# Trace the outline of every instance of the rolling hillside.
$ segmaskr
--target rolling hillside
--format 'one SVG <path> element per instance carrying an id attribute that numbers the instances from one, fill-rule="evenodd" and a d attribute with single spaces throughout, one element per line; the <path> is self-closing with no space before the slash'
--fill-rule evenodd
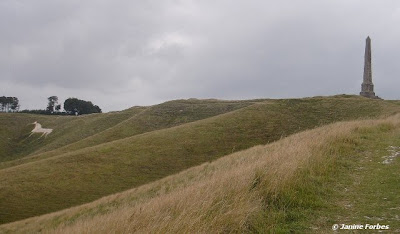
<path id="1" fill-rule="evenodd" d="M 261 100 L 238 101 L 200 100 L 190 99 L 188 100 L 177 100 L 149 107 L 136 107 L 123 111 L 104 114 L 95 114 L 76 117 L 72 116 L 50 116 L 23 114 L 10 114 L 0 113 L 0 117 L 3 123 L 0 127 L 0 132 L 5 134 L 0 134 L 0 143 L 8 147 L 2 147 L 3 150 L 0 156 L 0 169 L 4 169 L 24 164 L 49 157 L 59 155 L 65 152 L 70 152 L 76 149 L 88 147 L 99 141 L 103 143 L 130 136 L 146 132 L 178 125 L 224 113 L 256 103 Z M 44 127 L 54 129 L 53 133 L 45 138 L 39 138 L 40 134 L 29 137 L 34 121 L 42 123 Z M 0 214 L 0 223 L 4 221 Z"/>
<path id="2" fill-rule="evenodd" d="M 112 127 L 118 123 L 127 119 L 141 112 L 144 108 L 139 107 L 137 108 L 132 108 L 126 111 L 102 114 L 94 114 L 77 117 L 71 116 L 52 116 L 25 114 L 5 113 L 0 113 L 1 126 L 0 127 L 0 142 L 2 150 L 0 153 L 0 163 L 26 157 L 27 155 L 34 154 L 38 152 L 44 152 L 64 146 L 83 139 L 87 137 Z M 45 138 L 33 137 L 29 137 L 30 133 L 34 126 L 32 122 L 37 121 L 45 127 L 54 129 L 54 132 Z"/>
<path id="3" fill-rule="evenodd" d="M 1 137 L 6 137 L 8 133 L 14 134 L 9 145 L 20 153 L 16 154 L 11 150 L 6 150 L 0 156 L 0 168 L 13 166 L 36 160 L 87 147 L 159 129 L 170 127 L 221 114 L 253 104 L 258 101 L 231 101 L 201 100 L 192 99 L 188 100 L 177 100 L 149 107 L 134 107 L 124 111 L 104 114 L 94 114 L 76 117 L 66 116 L 59 116 L 55 117 L 21 114 L 0 114 L 5 124 L 0 127 L 0 131 L 8 131 Z M 29 126 L 29 124 L 37 120 L 45 126 L 54 129 L 54 134 L 50 134 L 47 138 L 28 138 L 29 133 L 33 125 Z M 15 130 L 14 128 L 24 129 L 22 130 Z M 12 127 L 12 129 L 7 130 L 8 127 Z M 20 158 L 20 160 L 11 160 Z M 9 161 L 4 163 L 1 161 Z"/>
<path id="4" fill-rule="evenodd" d="M 119 192 L 158 180 L 186 169 L 253 146 L 275 141 L 291 134 L 338 121 L 390 115 L 399 111 L 400 106 L 392 102 L 348 96 L 277 100 L 261 100 L 230 102 L 211 100 L 201 100 L 173 101 L 156 106 L 130 109 L 122 112 L 82 117 L 94 125 L 88 126 L 80 118 L 68 117 L 45 117 L 28 115 L 19 117 L 25 122 L 17 124 L 19 133 L 14 136 L 18 144 L 23 144 L 29 131 L 26 124 L 35 120 L 42 121 L 45 127 L 54 127 L 54 135 L 35 141 L 29 139 L 28 149 L 15 153 L 10 150 L 12 157 L 0 164 L 0 222 L 4 223 L 18 220 L 59 210 L 93 201 L 104 196 Z M 105 118 L 109 115 L 108 125 L 98 129 L 94 128 L 102 124 L 100 118 Z M 113 119 L 115 114 L 120 116 L 119 120 Z M 8 114 L 1 117 L 7 119 Z"/>
<path id="5" fill-rule="evenodd" d="M 258 146 L 226 156 L 210 163 L 205 163 L 157 181 L 74 208 L 1 226 L 0 231 L 7 233 L 22 232 L 77 233 L 130 233 L 134 232 L 147 233 L 189 233 L 196 232 L 213 233 L 228 232 L 287 233 L 291 232 L 312 233 L 330 233 L 333 223 L 383 223 L 389 225 L 391 233 L 400 231 L 400 223 L 395 212 L 389 208 L 398 207 L 398 195 L 400 191 L 398 184 L 400 161 L 395 158 L 388 164 L 382 163 L 392 148 L 397 147 L 400 154 L 400 115 L 395 115 L 386 119 L 344 122 L 338 123 L 299 133 L 265 146 Z M 373 178 L 379 175 L 378 179 Z"/>

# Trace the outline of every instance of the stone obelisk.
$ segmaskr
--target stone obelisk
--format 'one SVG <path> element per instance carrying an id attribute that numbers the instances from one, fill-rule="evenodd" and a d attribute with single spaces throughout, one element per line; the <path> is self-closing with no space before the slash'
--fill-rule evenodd
<path id="1" fill-rule="evenodd" d="M 360 95 L 365 97 L 372 98 L 377 98 L 379 97 L 375 96 L 374 90 L 374 86 L 372 82 L 372 72 L 371 53 L 371 40 L 369 36 L 368 36 L 366 40 L 365 54 L 364 61 L 364 67 L 363 82 L 361 86 L 361 90 Z"/>

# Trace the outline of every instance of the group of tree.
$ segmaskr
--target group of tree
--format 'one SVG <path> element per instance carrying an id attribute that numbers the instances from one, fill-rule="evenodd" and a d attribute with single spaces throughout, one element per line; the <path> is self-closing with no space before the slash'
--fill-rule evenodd
<path id="1" fill-rule="evenodd" d="M 64 103 L 64 108 L 66 112 L 74 114 L 76 113 L 81 114 L 99 113 L 103 112 L 102 111 L 99 106 L 95 105 L 91 102 L 90 101 L 86 101 L 75 98 L 68 98 Z"/>
<path id="2" fill-rule="evenodd" d="M 1 97 L 0 98 L 0 111 L 3 112 L 18 112 L 19 110 L 20 104 L 19 106 L 19 101 L 17 97 L 7 97 L 3 96 Z"/>
<path id="3" fill-rule="evenodd" d="M 57 96 L 52 96 L 48 97 L 48 103 L 46 109 L 30 110 L 22 110 L 21 113 L 29 113 L 51 115 L 76 115 L 96 113 L 103 113 L 99 106 L 93 104 L 92 102 L 78 99 L 76 98 L 69 98 L 65 100 L 64 105 L 64 111 L 61 111 L 61 104 L 58 103 L 59 100 Z M 2 96 L 4 97 L 0 97 L 0 112 L 18 112 L 20 107 L 18 98 L 14 97 L 6 97 Z"/>

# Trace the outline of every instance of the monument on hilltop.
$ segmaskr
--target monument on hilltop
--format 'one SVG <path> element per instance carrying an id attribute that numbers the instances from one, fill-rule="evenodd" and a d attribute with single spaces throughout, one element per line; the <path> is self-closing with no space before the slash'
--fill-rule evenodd
<path id="1" fill-rule="evenodd" d="M 372 73 L 371 52 L 371 40 L 369 36 L 368 36 L 366 40 L 365 54 L 364 61 L 364 67 L 363 82 L 361 86 L 361 90 L 360 95 L 366 97 L 370 98 L 379 99 L 379 97 L 375 95 L 374 88 L 374 86 L 372 82 Z"/>

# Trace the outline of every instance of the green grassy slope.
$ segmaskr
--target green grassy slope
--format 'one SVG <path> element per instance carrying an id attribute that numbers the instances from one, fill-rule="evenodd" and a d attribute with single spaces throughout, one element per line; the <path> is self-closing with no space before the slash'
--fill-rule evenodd
<path id="1" fill-rule="evenodd" d="M 84 205 L 55 213 L 0 226 L 0 232 L 21 233 L 42 231 L 46 233 L 134 233 L 162 233 L 191 232 L 218 233 L 222 232 L 257 233 L 330 233 L 333 223 L 365 223 L 390 225 L 390 232 L 399 232 L 400 224 L 397 216 L 399 187 L 398 176 L 399 158 L 393 157 L 391 163 L 383 165 L 382 161 L 400 151 L 400 115 L 387 119 L 381 120 L 355 121 L 335 124 L 299 133 L 267 146 L 259 146 L 224 157 L 214 162 L 201 165 L 152 183 Z"/>
<path id="2" fill-rule="evenodd" d="M 100 114 L 95 114 L 85 115 L 77 117 L 72 116 L 67 118 L 73 118 L 73 120 L 65 123 L 63 123 L 56 127 L 52 133 L 47 137 L 49 142 L 38 149 L 38 150 L 33 153 L 36 154 L 53 150 L 63 146 L 68 145 L 86 138 L 99 133 L 103 131 L 113 127 L 121 122 L 140 114 L 142 112 L 146 110 L 146 107 L 135 107 L 122 111 Z"/>
<path id="3" fill-rule="evenodd" d="M 41 148 L 21 159 L 0 163 L 0 169 L 46 158 L 58 155 L 80 149 L 143 133 L 174 126 L 202 119 L 221 114 L 245 107 L 262 100 L 235 101 L 205 100 L 188 99 L 190 100 L 176 100 L 149 107 L 135 107 L 124 111 L 98 115 L 82 116 L 77 119 L 73 117 L 74 121 L 63 123 L 61 121 L 52 134 L 48 138 L 39 140 Z M 25 144 L 25 147 L 32 149 L 31 144 Z M 21 138 L 26 141 L 26 135 L 22 135 Z M 32 138 L 36 141 L 37 138 Z"/>
<path id="4" fill-rule="evenodd" d="M 141 112 L 145 108 L 137 107 L 125 111 L 102 114 L 94 114 L 76 117 L 74 116 L 50 116 L 14 113 L 4 114 L 0 114 L 1 121 L 0 132 L 0 144 L 7 146 L 1 151 L 0 158 L 0 162 L 8 161 L 24 157 L 30 155 L 48 151 L 70 144 L 102 131 L 115 125 L 120 122 Z M 34 126 L 32 123 L 37 120 L 45 128 L 50 128 L 54 131 L 46 137 L 39 138 L 41 134 L 36 134 L 29 137 L 30 132 Z"/>
<path id="5" fill-rule="evenodd" d="M 385 114 L 391 114 L 399 110 L 399 106 L 382 101 L 355 97 L 348 98 L 316 98 L 267 101 L 214 117 L 175 127 L 146 133 L 103 144 L 8 168 L 0 170 L 0 177 L 4 178 L 0 183 L 0 219 L 3 223 L 49 212 L 88 202 L 106 195 L 121 191 L 153 181 L 207 161 L 211 161 L 224 155 L 256 145 L 271 142 L 293 133 L 336 121 L 355 119 L 362 117 L 374 117 Z"/>
<path id="6" fill-rule="evenodd" d="M 117 126 L 87 139 L 68 146 L 62 149 L 63 151 L 67 152 L 116 140 L 159 129 L 167 128 L 211 117 L 245 107 L 261 101 L 263 100 L 235 101 L 207 100 L 188 99 L 190 100 L 177 100 L 164 103 L 149 108 L 141 114 L 121 123 Z"/>
<path id="7" fill-rule="evenodd" d="M 37 116 L 25 114 L 1 113 L 0 114 L 0 162 L 14 159 L 20 157 L 22 157 L 34 151 L 43 145 L 44 138 L 40 139 L 37 137 L 28 138 L 29 135 L 34 126 L 31 124 L 35 121 L 38 121 L 47 127 L 53 124 L 53 126 L 61 123 L 59 118 L 50 118 L 47 116 Z M 62 122 L 65 123 L 71 121 L 72 119 L 65 118 Z"/>

